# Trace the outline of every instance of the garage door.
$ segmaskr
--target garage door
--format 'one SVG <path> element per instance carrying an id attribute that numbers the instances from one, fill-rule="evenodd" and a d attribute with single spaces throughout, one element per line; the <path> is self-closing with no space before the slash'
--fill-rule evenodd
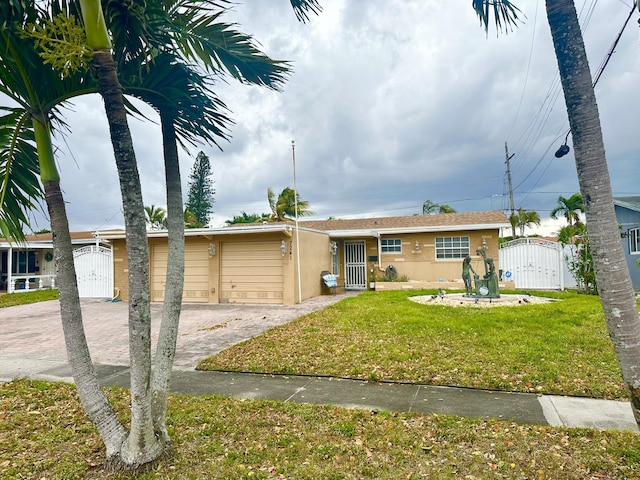
<path id="1" fill-rule="evenodd" d="M 283 304 L 283 258 L 281 252 L 280 242 L 240 242 L 238 243 L 223 243 L 221 247 L 221 268 L 220 301 L 234 303 Z"/>
<path id="2" fill-rule="evenodd" d="M 209 299 L 209 264 L 208 243 L 185 245 L 185 278 L 183 296 L 183 302 L 196 303 L 207 303 Z M 163 301 L 166 278 L 168 248 L 167 244 L 153 245 L 152 276 L 152 301 Z"/>

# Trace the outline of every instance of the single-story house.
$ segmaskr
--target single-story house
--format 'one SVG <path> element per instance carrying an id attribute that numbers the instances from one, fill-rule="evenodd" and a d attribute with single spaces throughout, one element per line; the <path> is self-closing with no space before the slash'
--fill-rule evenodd
<path id="1" fill-rule="evenodd" d="M 640 264 L 637 263 L 640 259 L 640 196 L 626 196 L 624 197 L 614 197 L 614 205 L 617 221 L 620 226 L 624 252 L 629 268 L 634 290 L 640 290 Z"/>
<path id="2" fill-rule="evenodd" d="M 325 292 L 321 279 L 322 272 L 331 272 L 337 276 L 339 285 L 347 289 L 368 289 L 371 281 L 380 280 L 391 267 L 395 275 L 416 281 L 441 282 L 461 279 L 462 259 L 468 255 L 472 256 L 474 268 L 480 275 L 484 274 L 483 259 L 475 252 L 484 246 L 487 257 L 495 259 L 498 270 L 498 240 L 501 228 L 511 228 L 507 218 L 502 211 L 356 219 L 350 220 L 308 220 L 292 222 L 238 225 L 206 229 L 189 229 L 185 231 L 185 283 L 183 301 L 188 302 L 211 303 L 255 303 L 294 304 Z M 163 301 L 168 249 L 166 231 L 149 231 L 151 301 Z M 113 248 L 114 286 L 121 299 L 128 299 L 127 258 L 124 232 L 97 233 L 100 239 L 110 242 Z"/>
<path id="3" fill-rule="evenodd" d="M 27 235 L 25 241 L 20 243 L 0 238 L 0 291 L 11 293 L 39 289 L 56 288 L 56 273 L 53 252 L 52 234 Z M 111 250 L 110 246 L 97 238 L 94 232 L 72 232 L 71 236 L 74 247 L 74 256 L 79 289 L 81 297 L 110 297 L 113 292 Z"/>

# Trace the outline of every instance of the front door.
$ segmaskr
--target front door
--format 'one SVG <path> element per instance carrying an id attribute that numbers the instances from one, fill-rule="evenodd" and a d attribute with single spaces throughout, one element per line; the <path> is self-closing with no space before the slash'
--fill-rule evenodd
<path id="1" fill-rule="evenodd" d="M 365 252 L 365 241 L 346 241 L 344 246 L 345 252 L 345 288 L 350 289 L 366 289 L 367 283 L 366 261 Z"/>

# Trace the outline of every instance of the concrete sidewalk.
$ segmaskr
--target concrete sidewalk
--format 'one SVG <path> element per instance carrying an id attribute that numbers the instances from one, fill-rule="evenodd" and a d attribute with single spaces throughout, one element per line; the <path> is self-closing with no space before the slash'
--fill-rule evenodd
<path id="1" fill-rule="evenodd" d="M 476 418 L 492 418 L 531 424 L 639 431 L 629 403 L 582 398 L 489 391 L 473 389 L 396 383 L 377 383 L 334 378 L 194 371 L 197 362 L 234 344 L 260 334 L 265 330 L 341 300 L 345 295 L 318 297 L 294 306 L 185 305 L 181 318 L 176 365 L 172 378 L 172 391 L 178 394 L 197 395 L 216 394 L 241 398 L 257 398 L 320 404 L 333 404 L 345 407 L 404 412 L 450 414 Z M 62 336 L 58 301 L 0 309 L 2 328 L 0 335 L 0 381 L 25 378 L 72 382 Z M 101 383 L 106 386 L 129 387 L 127 304 L 83 299 L 83 312 L 87 338 Z M 152 309 L 154 339 L 157 334 L 161 305 L 153 304 Z"/>
<path id="2" fill-rule="evenodd" d="M 449 414 L 475 418 L 490 418 L 529 424 L 638 431 L 629 403 L 582 398 L 490 391 L 474 389 L 395 383 L 378 383 L 355 380 L 317 377 L 175 370 L 172 377 L 172 393 L 194 395 L 214 394 L 239 398 L 279 400 L 277 401 L 336 405 L 348 408 L 402 412 Z M 70 368 L 66 362 L 15 358 L 0 356 L 0 382 L 22 377 L 52 381 L 73 382 Z M 96 370 L 103 386 L 129 387 L 129 370 L 127 366 L 98 364 Z"/>

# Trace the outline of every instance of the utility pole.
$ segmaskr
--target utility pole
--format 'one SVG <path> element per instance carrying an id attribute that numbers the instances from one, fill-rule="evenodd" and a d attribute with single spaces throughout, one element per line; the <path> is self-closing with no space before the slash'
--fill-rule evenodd
<path id="1" fill-rule="evenodd" d="M 508 183 L 510 203 L 511 216 L 510 217 L 510 222 L 512 226 L 512 237 L 514 240 L 516 236 L 515 229 L 515 225 L 513 219 L 515 212 L 513 193 L 511 176 L 510 165 L 510 161 L 515 154 L 509 155 L 508 146 L 506 141 L 505 143 L 505 150 L 506 166 Z"/>

